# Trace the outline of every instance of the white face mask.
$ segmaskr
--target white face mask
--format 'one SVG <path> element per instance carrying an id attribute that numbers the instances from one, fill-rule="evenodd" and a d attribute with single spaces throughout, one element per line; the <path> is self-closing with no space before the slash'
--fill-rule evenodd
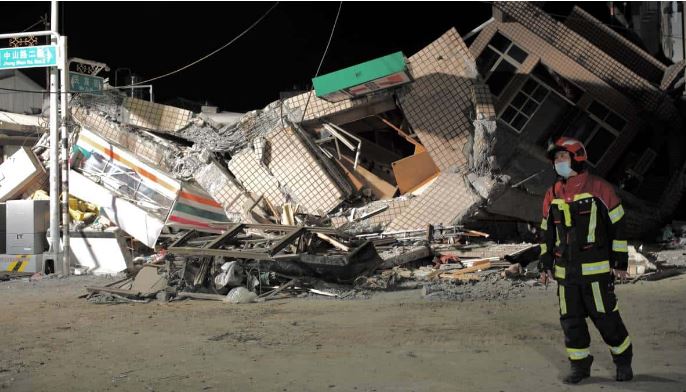
<path id="1" fill-rule="evenodd" d="M 569 161 L 565 161 L 563 162 L 559 162 L 554 164 L 555 170 L 556 171 L 558 175 L 562 176 L 564 178 L 568 178 L 572 175 L 574 171 L 572 169 Z"/>

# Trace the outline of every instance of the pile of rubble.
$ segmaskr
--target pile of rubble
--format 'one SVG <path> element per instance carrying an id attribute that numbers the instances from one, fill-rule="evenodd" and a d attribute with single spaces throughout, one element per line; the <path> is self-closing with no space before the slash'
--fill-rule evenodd
<path id="1" fill-rule="evenodd" d="M 466 228 L 476 218 L 491 219 L 493 228 L 503 216 L 532 222 L 541 200 L 521 186 L 539 174 L 526 165 L 551 165 L 530 159 L 500 169 L 496 155 L 496 111 L 489 88 L 477 70 L 477 59 L 453 28 L 407 60 L 403 83 L 388 89 L 367 81 L 367 93 L 332 103 L 309 92 L 273 102 L 262 109 L 236 116 L 223 117 L 207 111 L 200 113 L 129 97 L 111 88 L 99 95 L 83 94 L 72 96 L 69 128 L 71 144 L 69 182 L 73 269 L 77 273 L 115 274 L 126 270 L 133 276 L 109 287 L 89 287 L 89 299 L 96 302 L 167 300 L 173 298 L 223 299 L 238 302 L 279 298 L 286 295 L 327 295 L 342 298 L 360 290 L 424 287 L 427 296 L 438 296 L 439 287 L 459 287 L 460 296 L 474 281 L 492 285 L 501 294 L 500 284 L 521 287 L 523 281 L 503 281 L 516 270 L 500 273 L 511 264 L 503 257 L 527 249 L 529 244 L 507 246 L 483 243 L 488 234 Z M 15 198 L 40 197 L 47 184 L 47 134 L 32 148 L 22 148 L 0 167 L 0 202 Z M 516 14 L 521 6 L 500 5 L 495 7 Z M 507 157 L 526 148 L 513 148 L 506 139 Z"/>

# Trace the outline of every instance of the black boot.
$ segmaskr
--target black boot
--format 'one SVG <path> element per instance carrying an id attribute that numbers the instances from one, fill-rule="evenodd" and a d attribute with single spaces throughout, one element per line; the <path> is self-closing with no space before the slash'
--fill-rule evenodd
<path id="1" fill-rule="evenodd" d="M 582 380 L 586 378 L 590 377 L 591 366 L 594 359 L 592 355 L 588 355 L 586 358 L 579 360 L 570 360 L 571 364 L 571 371 L 568 375 L 564 377 L 562 381 L 566 384 L 578 384 Z"/>
<path id="2" fill-rule="evenodd" d="M 632 365 L 632 361 L 633 353 L 632 346 L 628 346 L 630 347 L 623 353 L 619 355 L 613 355 L 613 361 L 616 366 L 616 381 L 630 381 L 633 377 Z"/>
<path id="3" fill-rule="evenodd" d="M 631 365 L 631 363 L 627 363 L 629 364 L 618 364 L 616 370 L 616 381 L 628 381 L 632 379 L 633 377 L 633 373 Z"/>

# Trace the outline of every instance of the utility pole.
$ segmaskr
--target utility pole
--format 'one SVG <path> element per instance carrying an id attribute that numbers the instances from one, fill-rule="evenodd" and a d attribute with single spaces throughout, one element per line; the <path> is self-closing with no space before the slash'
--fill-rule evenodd
<path id="1" fill-rule="evenodd" d="M 68 90 L 70 89 L 68 64 L 67 55 L 67 36 L 60 36 L 63 53 L 62 60 L 62 66 L 60 71 L 61 77 L 60 111 L 61 124 L 60 128 L 61 140 L 60 147 L 61 161 L 60 159 L 62 192 L 63 196 L 62 201 L 62 254 L 62 272 L 64 276 L 68 276 L 69 272 L 70 256 L 69 251 L 70 247 L 69 222 L 69 142 L 68 137 L 67 122 L 69 114 L 68 103 Z"/>
<path id="2" fill-rule="evenodd" d="M 43 67 L 49 67 L 49 78 L 48 89 L 50 106 L 49 110 L 50 174 L 50 227 L 49 232 L 50 238 L 47 256 L 43 261 L 52 260 L 56 270 L 59 266 L 58 262 L 62 261 L 60 249 L 60 197 L 59 188 L 60 170 L 58 153 L 59 149 L 58 110 L 58 98 L 57 94 L 61 92 L 64 97 L 67 93 L 66 86 L 60 86 L 59 71 L 66 72 L 66 40 L 59 35 L 57 21 L 57 0 L 51 0 L 51 30 L 45 31 L 0 34 L 0 39 L 33 37 L 50 36 L 50 45 L 34 47 L 0 49 L 4 53 L 0 60 L 0 69 Z M 67 100 L 62 98 L 62 132 L 66 135 Z M 68 264 L 62 263 L 63 274 L 69 275 Z M 68 153 L 68 146 L 66 141 L 63 145 L 63 159 Z M 65 187 L 65 194 L 68 203 L 68 189 Z M 63 75 L 63 81 L 69 78 Z M 68 225 L 68 219 L 64 224 Z"/>
<path id="3" fill-rule="evenodd" d="M 58 136 L 58 87 L 59 71 L 57 67 L 50 67 L 50 83 L 49 87 L 50 101 L 50 117 L 49 121 L 50 127 L 49 143 L 50 147 L 49 155 L 50 159 L 49 171 L 50 203 L 50 242 L 48 251 L 52 258 L 56 270 L 58 266 L 60 251 L 60 234 L 59 225 L 60 221 L 59 198 L 59 187 Z M 56 0 L 51 0 L 51 14 L 50 25 L 52 34 L 51 39 L 51 45 L 59 45 L 58 18 L 58 5 Z M 70 270 L 62 271 L 62 274 L 68 274 Z"/>
<path id="4" fill-rule="evenodd" d="M 681 34 L 683 46 L 682 47 L 682 60 L 686 60 L 686 1 L 681 1 L 682 7 L 682 29 Z M 684 88 L 684 91 L 682 97 L 684 99 L 686 99 L 686 88 Z M 684 78 L 686 82 L 686 69 L 685 67 L 684 74 Z"/>

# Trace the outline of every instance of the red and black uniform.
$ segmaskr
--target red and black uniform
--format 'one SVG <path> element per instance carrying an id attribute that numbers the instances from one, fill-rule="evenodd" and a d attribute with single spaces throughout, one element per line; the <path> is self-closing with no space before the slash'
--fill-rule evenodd
<path id="1" fill-rule="evenodd" d="M 620 315 L 616 297 L 614 293 L 614 279 L 610 269 L 626 270 L 628 261 L 628 246 L 623 234 L 624 210 L 611 185 L 602 179 L 587 173 L 583 172 L 566 180 L 560 179 L 546 192 L 543 207 L 541 254 L 539 267 L 540 271 L 551 270 L 558 283 L 558 291 L 561 324 L 565 335 L 565 342 L 570 361 L 581 360 L 589 356 L 590 338 L 585 318 L 590 317 L 609 347 L 616 364 L 630 364 L 632 353 L 631 341 Z"/>

